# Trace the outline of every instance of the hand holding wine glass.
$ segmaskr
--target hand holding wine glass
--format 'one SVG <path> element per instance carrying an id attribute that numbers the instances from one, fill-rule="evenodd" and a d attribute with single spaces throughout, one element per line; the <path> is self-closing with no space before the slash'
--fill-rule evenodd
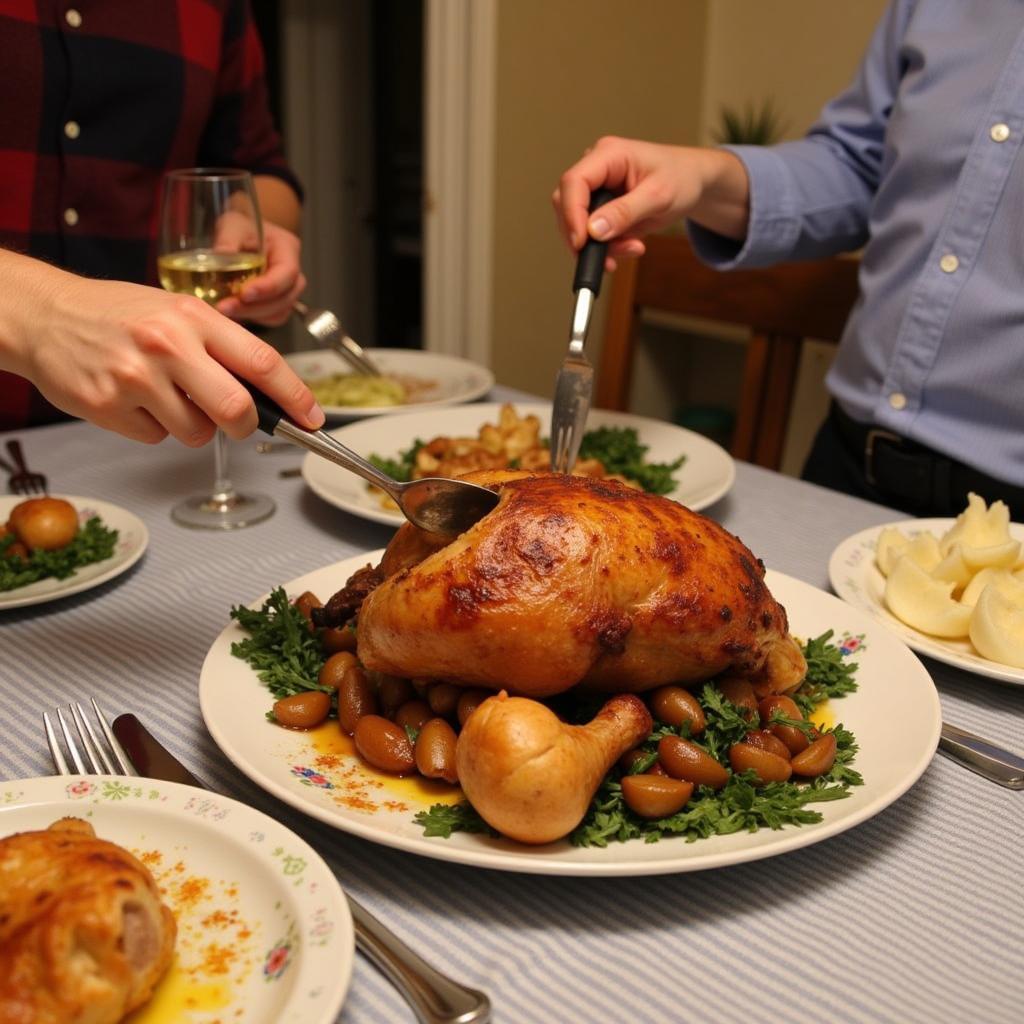
<path id="1" fill-rule="evenodd" d="M 207 169 L 172 171 L 166 176 L 161 211 L 160 254 L 157 261 L 161 285 L 169 291 L 193 295 L 212 305 L 238 295 L 246 283 L 260 274 L 266 265 L 262 225 L 257 198 L 251 175 L 244 171 Z M 180 524 L 202 528 L 229 529 L 247 526 L 269 517 L 276 507 L 268 495 L 239 493 L 234 489 L 227 471 L 227 438 L 219 429 L 215 436 L 215 482 L 211 493 L 193 496 L 173 508 L 172 517 Z"/>

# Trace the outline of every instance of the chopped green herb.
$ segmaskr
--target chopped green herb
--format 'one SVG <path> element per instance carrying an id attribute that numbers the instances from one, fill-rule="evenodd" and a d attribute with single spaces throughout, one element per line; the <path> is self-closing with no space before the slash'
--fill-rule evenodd
<path id="1" fill-rule="evenodd" d="M 231 654 L 248 662 L 277 699 L 308 690 L 322 690 L 334 694 L 333 690 L 320 686 L 316 679 L 325 660 L 318 637 L 310 631 L 308 622 L 299 610 L 289 602 L 285 589 L 278 587 L 273 590 L 260 609 L 254 610 L 244 606 L 232 607 L 230 614 L 249 635 L 246 639 L 232 643 Z"/>
<path id="2" fill-rule="evenodd" d="M 104 526 L 100 518 L 94 516 L 83 525 L 68 545 L 54 550 L 36 550 L 30 553 L 27 559 L 16 556 L 8 557 L 5 550 L 18 539 L 12 532 L 0 538 L 0 592 L 12 590 L 48 577 L 64 579 L 72 575 L 78 568 L 104 560 L 112 556 L 118 537 L 118 531 Z"/>
<path id="3" fill-rule="evenodd" d="M 416 439 L 410 448 L 399 453 L 398 459 L 392 459 L 374 454 L 369 455 L 369 461 L 376 467 L 399 482 L 407 482 L 411 480 L 415 465 L 416 456 L 418 452 L 425 444 L 422 440 Z"/>
<path id="4" fill-rule="evenodd" d="M 424 828 L 424 836 L 449 838 L 453 832 L 460 831 L 498 835 L 479 815 L 475 809 L 466 801 L 451 805 L 439 803 L 431 806 L 429 810 L 418 812 L 413 820 Z"/>
<path id="5" fill-rule="evenodd" d="M 619 475 L 635 481 L 647 492 L 664 495 L 670 493 L 675 487 L 674 472 L 680 468 L 685 460 L 685 455 L 670 463 L 647 463 L 645 457 L 648 447 L 640 442 L 635 428 L 613 427 L 602 427 L 584 433 L 578 457 L 598 459 L 604 466 L 607 473 Z"/>
<path id="6" fill-rule="evenodd" d="M 840 698 L 856 690 L 857 684 L 853 677 L 856 671 L 856 663 L 844 655 L 840 647 L 830 642 L 834 634 L 834 630 L 829 630 L 818 637 L 808 640 L 802 649 L 808 666 L 805 681 L 792 697 L 806 716 L 819 704 L 829 698 Z"/>

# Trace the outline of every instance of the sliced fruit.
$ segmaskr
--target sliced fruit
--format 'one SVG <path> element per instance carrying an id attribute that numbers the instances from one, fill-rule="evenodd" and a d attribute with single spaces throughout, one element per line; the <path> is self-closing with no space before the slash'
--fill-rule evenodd
<path id="1" fill-rule="evenodd" d="M 983 498 L 973 492 L 968 495 L 968 507 L 958 515 L 954 524 L 940 539 L 940 548 L 944 557 L 957 542 L 964 548 L 984 548 L 1000 545 L 1012 539 L 1009 532 L 1009 509 L 1003 501 L 997 501 L 987 507 Z"/>

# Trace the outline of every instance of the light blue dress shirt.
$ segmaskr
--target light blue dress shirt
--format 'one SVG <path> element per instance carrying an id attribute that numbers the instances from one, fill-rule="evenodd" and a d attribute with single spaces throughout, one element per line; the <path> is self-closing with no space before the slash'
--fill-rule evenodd
<path id="1" fill-rule="evenodd" d="M 751 185 L 751 222 L 745 243 L 737 244 L 691 224 L 691 234 L 701 258 L 723 269 L 818 257 L 864 246 L 859 282 L 861 297 L 848 322 L 837 358 L 826 379 L 829 390 L 849 415 L 909 437 L 1015 485 L 1024 485 L 1024 163 L 1018 156 L 1024 136 L 1024 0 L 894 0 L 878 25 L 853 85 L 829 104 L 805 139 L 772 147 L 729 146 L 747 167 Z"/>

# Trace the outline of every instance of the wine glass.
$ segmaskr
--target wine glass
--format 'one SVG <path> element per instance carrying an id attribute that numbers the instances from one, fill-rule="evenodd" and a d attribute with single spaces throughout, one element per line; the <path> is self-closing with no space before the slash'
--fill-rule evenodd
<path id="1" fill-rule="evenodd" d="M 262 273 L 266 262 L 259 206 L 251 174 L 242 170 L 207 168 L 172 170 L 165 175 L 162 200 L 158 260 L 159 281 L 165 290 L 195 296 L 212 305 L 240 291 L 248 280 Z M 227 436 L 218 428 L 214 437 L 215 479 L 212 492 L 189 497 L 172 509 L 172 518 L 180 524 L 195 528 L 232 529 L 248 526 L 268 518 L 276 508 L 269 495 L 237 493 L 228 475 Z"/>

